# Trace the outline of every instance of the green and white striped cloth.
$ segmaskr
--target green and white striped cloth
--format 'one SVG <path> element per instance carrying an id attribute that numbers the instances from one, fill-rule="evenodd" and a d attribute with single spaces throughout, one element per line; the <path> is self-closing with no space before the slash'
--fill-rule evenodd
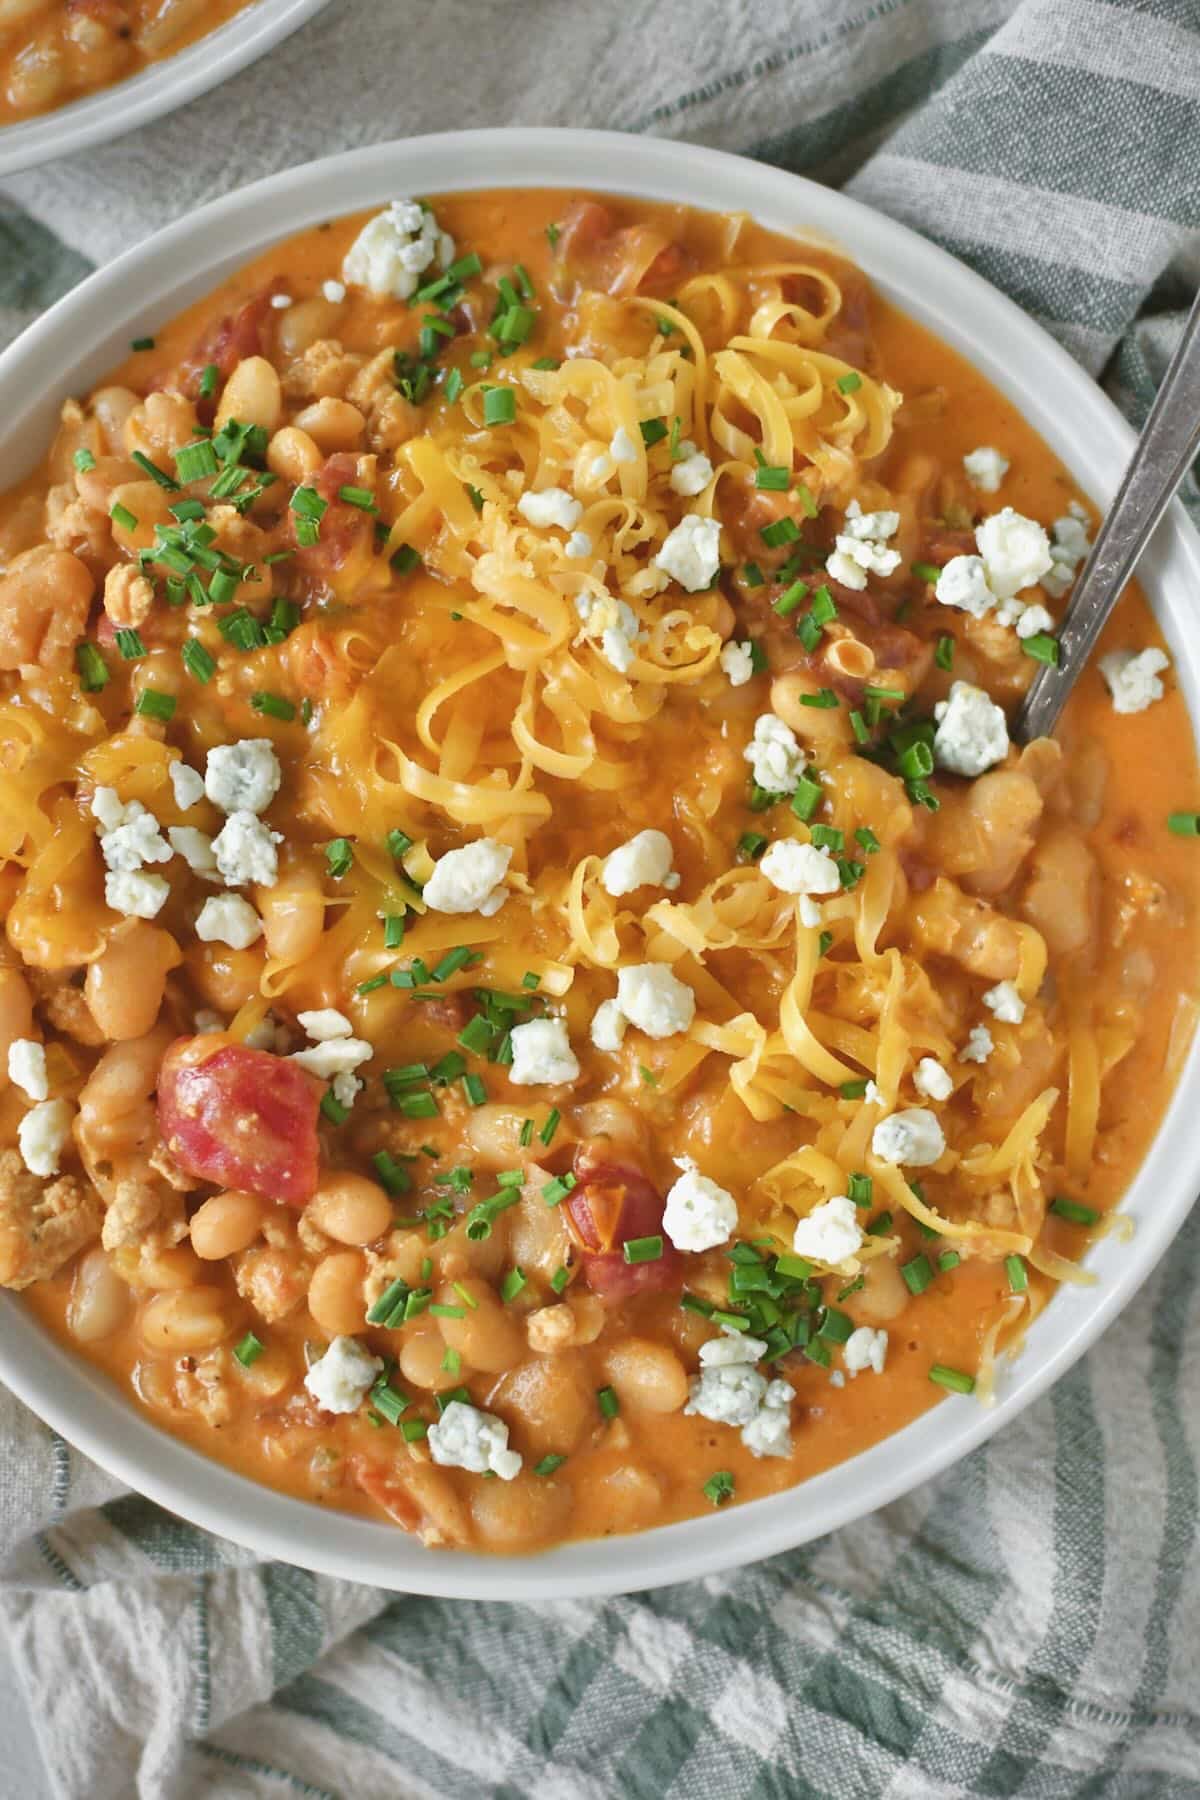
<path id="1" fill-rule="evenodd" d="M 8 1398 L 0 1407 L 0 1607 L 55 1793 L 76 1800 L 180 1800 L 190 1796 L 693 1800 L 932 1800 L 1018 1795 L 1024 1800 L 1193 1800 L 1200 1795 L 1200 1219 L 1193 1219 L 1149 1287 L 1084 1363 L 1007 1431 L 942 1479 L 863 1523 L 759 1567 L 627 1600 L 518 1607 L 398 1598 L 250 1559 L 115 1487 Z M 13 180 L 0 196 L 0 334 L 9 333 L 119 248 L 227 186 L 331 150 L 426 129 L 519 122 L 619 125 L 747 151 L 835 183 L 924 231 L 980 270 L 1052 329 L 1137 419 L 1145 410 L 1200 271 L 1200 0 L 625 0 L 604 9 L 564 0 L 446 0 L 423 10 L 382 0 L 339 0 L 266 64 L 164 123 L 98 153 Z"/>

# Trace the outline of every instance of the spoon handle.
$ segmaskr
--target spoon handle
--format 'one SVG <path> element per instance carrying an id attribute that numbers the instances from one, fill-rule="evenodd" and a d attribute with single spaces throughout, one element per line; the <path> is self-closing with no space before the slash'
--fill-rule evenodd
<path id="1" fill-rule="evenodd" d="M 1200 449 L 1200 300 L 1198 296 L 1115 498 L 1102 523 L 1075 588 L 1060 635 L 1058 664 L 1041 666 L 1014 721 L 1013 737 L 1020 742 L 1050 734 L 1113 608 L 1169 502 Z"/>

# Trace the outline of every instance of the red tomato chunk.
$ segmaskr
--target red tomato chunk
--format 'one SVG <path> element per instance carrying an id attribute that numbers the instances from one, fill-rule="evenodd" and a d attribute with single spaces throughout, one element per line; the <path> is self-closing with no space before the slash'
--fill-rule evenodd
<path id="1" fill-rule="evenodd" d="M 299 1067 L 267 1052 L 231 1043 L 207 1055 L 204 1037 L 179 1039 L 167 1052 L 158 1080 L 159 1127 L 172 1156 L 187 1172 L 218 1185 L 301 1207 L 312 1196 L 318 1180 L 318 1084 Z"/>
<path id="2" fill-rule="evenodd" d="M 662 1256 L 646 1262 L 626 1263 L 623 1246 L 626 1242 L 661 1235 L 665 1200 L 647 1177 L 634 1166 L 605 1160 L 603 1156 L 584 1146 L 576 1160 L 577 1185 L 564 1204 L 573 1233 L 583 1248 L 582 1269 L 583 1279 L 602 1299 L 617 1302 L 638 1294 L 664 1291 L 682 1284 L 682 1258 L 664 1235 Z"/>

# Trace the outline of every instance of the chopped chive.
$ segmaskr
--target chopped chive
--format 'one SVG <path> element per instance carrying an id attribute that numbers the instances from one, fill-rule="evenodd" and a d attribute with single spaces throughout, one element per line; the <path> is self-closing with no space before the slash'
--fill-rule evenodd
<path id="1" fill-rule="evenodd" d="M 116 647 L 123 660 L 135 660 L 146 655 L 146 647 L 138 632 L 133 629 L 122 628 L 117 630 L 115 634 Z"/>
<path id="2" fill-rule="evenodd" d="M 507 1304 L 511 1303 L 528 1285 L 526 1277 L 518 1265 L 508 1271 L 501 1282 L 500 1291 L 502 1301 Z"/>
<path id="3" fill-rule="evenodd" d="M 183 642 L 180 654 L 185 667 L 194 678 L 203 684 L 207 684 L 211 680 L 216 668 L 215 661 L 207 649 L 198 639 L 190 637 Z"/>
<path id="4" fill-rule="evenodd" d="M 123 529 L 130 532 L 136 530 L 138 523 L 137 517 L 123 504 L 115 502 L 110 509 L 110 518 Z"/>
<path id="5" fill-rule="evenodd" d="M 187 484 L 216 474 L 219 467 L 217 454 L 210 439 L 199 439 L 181 447 L 173 453 L 178 478 L 181 484 Z"/>
<path id="6" fill-rule="evenodd" d="M 357 510 L 375 512 L 377 508 L 374 494 L 367 488 L 346 484 L 340 486 L 338 490 L 339 499 Z"/>
<path id="7" fill-rule="evenodd" d="M 1078 1202 L 1059 1196 L 1051 1200 L 1048 1210 L 1066 1221 L 1079 1226 L 1095 1226 L 1101 1215 L 1097 1210 Z"/>
<path id="8" fill-rule="evenodd" d="M 791 797 L 791 808 L 796 817 L 806 823 L 810 821 L 823 796 L 823 791 L 820 783 L 805 775 L 799 782 Z"/>
<path id="9" fill-rule="evenodd" d="M 235 1347 L 233 1353 L 240 1365 L 248 1369 L 264 1353 L 264 1345 L 252 1332 L 248 1332 Z"/>
<path id="10" fill-rule="evenodd" d="M 622 1248 L 625 1263 L 631 1265 L 655 1261 L 662 1257 L 664 1250 L 664 1242 L 662 1234 L 624 1240 Z"/>
<path id="11" fill-rule="evenodd" d="M 935 653 L 935 662 L 938 667 L 947 671 L 952 668 L 955 648 L 955 638 L 948 634 L 940 634 L 937 639 Z"/>
<path id="12" fill-rule="evenodd" d="M 560 1266 L 551 1278 L 549 1285 L 555 1293 L 561 1295 L 569 1284 L 570 1278 L 570 1272 L 566 1267 Z"/>
<path id="13" fill-rule="evenodd" d="M 827 953 L 833 942 L 833 934 L 827 930 L 821 932 L 818 941 L 818 955 L 823 956 Z"/>
<path id="14" fill-rule="evenodd" d="M 785 617 L 797 609 L 808 592 L 807 584 L 802 581 L 797 581 L 785 590 L 773 604 L 773 609 L 780 617 Z"/>
<path id="15" fill-rule="evenodd" d="M 223 639 L 236 649 L 246 652 L 262 647 L 266 641 L 265 634 L 259 623 L 245 607 L 241 607 L 218 621 L 218 629 Z M 210 582 L 209 598 L 215 600 L 226 596 L 214 594 Z M 218 579 L 214 574 L 213 583 Z"/>
<path id="16" fill-rule="evenodd" d="M 560 359 L 550 356 L 542 356 L 531 363 L 531 369 L 542 372 L 552 372 L 558 370 L 561 366 Z"/>
<path id="17" fill-rule="evenodd" d="M 922 1253 L 901 1266 L 900 1272 L 910 1292 L 914 1295 L 919 1295 L 928 1287 L 933 1278 L 933 1269 L 927 1257 Z"/>
<path id="18" fill-rule="evenodd" d="M 906 746 L 897 757 L 897 766 L 904 779 L 915 781 L 925 779 L 933 772 L 934 762 L 933 752 L 929 744 L 920 740 Z"/>
<path id="19" fill-rule="evenodd" d="M 639 428 L 645 447 L 650 448 L 668 436 L 669 428 L 664 418 L 653 418 L 641 422 Z"/>
<path id="20" fill-rule="evenodd" d="M 389 852 L 395 860 L 399 860 L 412 847 L 414 840 L 398 828 L 394 828 L 388 832 L 385 842 Z"/>
<path id="21" fill-rule="evenodd" d="M 395 949 L 402 945 L 405 932 L 405 915 L 388 914 L 384 918 L 384 948 L 389 949 Z"/>
<path id="22" fill-rule="evenodd" d="M 733 1498 L 735 1491 L 735 1478 L 731 1471 L 721 1470 L 714 1473 L 702 1486 L 702 1492 L 714 1507 L 720 1508 Z"/>
<path id="23" fill-rule="evenodd" d="M 75 452 L 72 460 L 75 468 L 81 472 L 88 472 L 96 468 L 96 458 L 88 447 L 81 447 Z"/>
<path id="24" fill-rule="evenodd" d="M 399 1427 L 403 1439 L 407 1442 L 413 1442 L 425 1437 L 428 1431 L 427 1423 L 419 1419 L 410 1420 L 402 1420 Z"/>
<path id="25" fill-rule="evenodd" d="M 1169 814 L 1167 822 L 1168 829 L 1172 834 L 1180 836 L 1200 836 L 1200 813 L 1192 812 L 1176 812 Z"/>
<path id="26" fill-rule="evenodd" d="M 836 863 L 842 888 L 848 891 L 855 887 L 865 873 L 865 865 L 855 859 L 839 858 Z"/>
<path id="27" fill-rule="evenodd" d="M 567 1459 L 564 1455 L 556 1453 L 549 1453 L 538 1462 L 533 1468 L 533 1475 L 541 1477 L 546 1477 L 552 1474 L 565 1463 Z"/>
<path id="28" fill-rule="evenodd" d="M 487 1096 L 486 1085 L 479 1076 L 472 1073 L 464 1076 L 462 1084 L 465 1096 L 472 1106 L 478 1106 L 485 1103 Z"/>
<path id="29" fill-rule="evenodd" d="M 393 1102 L 407 1118 L 416 1119 L 437 1117 L 439 1112 L 436 1100 L 432 1093 L 421 1093 L 401 1094 L 393 1098 Z"/>
<path id="30" fill-rule="evenodd" d="M 366 1324 L 385 1325 L 393 1313 L 406 1302 L 410 1291 L 408 1286 L 402 1279 L 396 1279 L 385 1288 L 366 1314 Z"/>
<path id="31" fill-rule="evenodd" d="M 960 1265 L 961 1257 L 959 1253 L 952 1250 L 941 1252 L 937 1258 L 939 1271 L 947 1273 Z"/>
<path id="32" fill-rule="evenodd" d="M 461 1371 L 461 1354 L 455 1349 L 447 1345 L 440 1363 L 441 1370 L 457 1376 Z"/>
<path id="33" fill-rule="evenodd" d="M 480 1013 L 472 1017 L 457 1037 L 457 1041 L 462 1047 L 475 1054 L 483 1054 L 490 1047 L 494 1029 L 484 1014 Z"/>
<path id="34" fill-rule="evenodd" d="M 372 1155 L 372 1164 L 379 1178 L 381 1184 L 389 1195 L 394 1197 L 411 1190 L 412 1179 L 404 1165 L 396 1160 L 388 1150 L 382 1150 Z"/>
<path id="35" fill-rule="evenodd" d="M 836 693 L 831 688 L 823 688 L 812 694 L 803 693 L 799 697 L 801 704 L 815 709 L 826 710 L 836 708 L 839 704 Z"/>
<path id="36" fill-rule="evenodd" d="M 519 1138 L 520 1147 L 528 1147 L 532 1142 L 534 1123 L 532 1118 L 526 1118 L 522 1125 Z"/>
<path id="37" fill-rule="evenodd" d="M 1059 661 L 1060 649 L 1058 639 L 1045 632 L 1035 634 L 1022 640 L 1021 645 L 1024 654 L 1045 665 L 1056 666 Z"/>
<path id="38" fill-rule="evenodd" d="M 852 1320 L 846 1313 L 831 1307 L 826 1310 L 817 1334 L 819 1338 L 834 1344 L 844 1344 L 853 1332 L 854 1326 Z"/>
<path id="39" fill-rule="evenodd" d="M 175 697 L 152 688 L 146 688 L 140 693 L 134 711 L 140 716 L 147 717 L 166 723 L 173 717 L 177 703 Z"/>
<path id="40" fill-rule="evenodd" d="M 444 981 L 464 967 L 471 959 L 472 953 L 469 947 L 460 945 L 450 950 L 435 966 L 431 972 L 431 979 L 435 982 Z"/>
<path id="41" fill-rule="evenodd" d="M 485 425 L 492 426 L 504 425 L 514 423 L 516 416 L 516 399 L 512 389 L 494 386 L 484 390 L 483 403 L 483 421 Z"/>
<path id="42" fill-rule="evenodd" d="M 1009 1283 L 1010 1289 L 1013 1294 L 1021 1294 L 1027 1291 L 1028 1285 L 1028 1273 L 1024 1260 L 1020 1255 L 1012 1254 L 1005 1259 L 1005 1268 Z"/>
<path id="43" fill-rule="evenodd" d="M 819 509 L 811 491 L 805 483 L 799 481 L 793 491 L 807 517 L 814 518 L 818 516 Z"/>
<path id="44" fill-rule="evenodd" d="M 844 394 L 849 394 L 857 391 L 862 386 L 862 376 L 857 372 L 851 371 L 837 379 L 836 385 L 838 390 Z"/>
<path id="45" fill-rule="evenodd" d="M 556 247 L 561 235 L 561 229 L 558 224 L 552 222 L 545 227 L 545 235 L 549 244 L 552 249 Z"/>
<path id="46" fill-rule="evenodd" d="M 432 1303 L 427 1309 L 429 1316 L 439 1318 L 465 1319 L 466 1314 L 466 1308 L 462 1306 L 440 1303 Z"/>
<path id="47" fill-rule="evenodd" d="M 767 847 L 769 841 L 766 836 L 756 833 L 745 833 L 737 842 L 737 858 L 740 863 L 756 862 L 762 855 Z"/>
<path id="48" fill-rule="evenodd" d="M 285 722 L 293 721 L 297 713 L 295 705 L 284 697 L 265 691 L 259 691 L 251 694 L 250 705 L 254 712 Z"/>
<path id="49" fill-rule="evenodd" d="M 537 990 L 540 985 L 541 977 L 532 971 L 526 971 L 522 977 L 522 988 L 531 991 Z"/>
<path id="50" fill-rule="evenodd" d="M 324 850 L 328 874 L 334 879 L 341 879 L 348 873 L 354 862 L 354 850 L 350 840 L 344 837 L 338 837 L 327 844 Z"/>
<path id="51" fill-rule="evenodd" d="M 393 554 L 389 560 L 389 565 L 395 573 L 402 576 L 410 574 L 421 565 L 422 559 L 420 553 L 412 546 L 408 544 L 402 544 Z"/>
<path id="52" fill-rule="evenodd" d="M 350 1109 L 340 1102 L 331 1088 L 326 1091 L 321 1100 L 319 1109 L 322 1115 L 331 1123 L 336 1126 L 342 1125 L 349 1116 Z"/>
<path id="53" fill-rule="evenodd" d="M 929 1379 L 936 1384 L 952 1392 L 965 1395 L 971 1394 L 975 1387 L 975 1378 L 968 1374 L 941 1364 L 933 1364 L 929 1371 Z"/>
<path id="54" fill-rule="evenodd" d="M 868 1083 L 867 1078 L 861 1078 L 852 1080 L 839 1084 L 839 1092 L 842 1098 L 848 1100 L 859 1099 L 865 1096 Z"/>
<path id="55" fill-rule="evenodd" d="M 821 641 L 822 633 L 821 626 L 809 611 L 798 619 L 794 632 L 810 655 L 816 651 Z"/>
<path id="56" fill-rule="evenodd" d="M 547 1206 L 554 1206 L 560 1203 L 576 1186 L 576 1177 L 569 1173 L 561 1177 L 554 1178 L 544 1186 L 541 1191 L 543 1199 Z"/>
<path id="57" fill-rule="evenodd" d="M 814 592 L 811 610 L 812 616 L 817 623 L 823 625 L 838 618 L 838 610 L 829 587 L 823 584 Z"/>
<path id="58" fill-rule="evenodd" d="M 619 1400 L 612 1386 L 605 1386 L 597 1390 L 596 1397 L 599 1410 L 606 1419 L 610 1420 L 618 1416 L 619 1410 Z"/>
<path id="59" fill-rule="evenodd" d="M 755 589 L 765 584 L 765 578 L 761 569 L 757 563 L 752 561 L 746 563 L 743 568 L 742 575 L 743 584 L 750 589 Z"/>
<path id="60" fill-rule="evenodd" d="M 860 827 L 855 830 L 854 836 L 859 845 L 869 854 L 877 853 L 881 848 L 881 842 L 870 827 Z"/>
<path id="61" fill-rule="evenodd" d="M 464 380 L 461 370 L 455 366 L 448 374 L 445 383 L 444 391 L 447 402 L 452 405 L 458 401 L 464 385 Z"/>
<path id="62" fill-rule="evenodd" d="M 560 1111 L 556 1107 L 550 1113 L 538 1134 L 540 1140 L 544 1146 L 549 1147 L 554 1137 L 561 1119 Z"/>
<path id="63" fill-rule="evenodd" d="M 814 846 L 832 851 L 841 851 L 844 847 L 844 834 L 840 829 L 817 823 L 810 828 L 810 840 Z"/>
<path id="64" fill-rule="evenodd" d="M 788 543 L 800 540 L 800 529 L 791 517 L 785 517 L 760 529 L 760 538 L 770 548 L 776 548 Z"/>
<path id="65" fill-rule="evenodd" d="M 769 465 L 762 461 L 756 469 L 755 484 L 758 489 L 768 491 L 787 491 L 791 477 L 790 470 L 782 466 Z"/>
<path id="66" fill-rule="evenodd" d="M 100 692 L 110 679 L 108 667 L 99 649 L 91 643 L 83 642 L 76 645 L 75 659 L 81 687 L 82 692 Z"/>
<path id="67" fill-rule="evenodd" d="M 132 340 L 130 346 L 131 350 L 135 352 L 142 352 L 155 348 L 155 338 L 152 336 L 144 336 Z"/>
<path id="68" fill-rule="evenodd" d="M 219 369 L 217 365 L 211 363 L 205 366 L 201 374 L 199 385 L 199 397 L 204 398 L 210 398 L 215 391 L 219 377 Z"/>
<path id="69" fill-rule="evenodd" d="M 873 1188 L 873 1177 L 857 1172 L 849 1175 L 847 1190 L 848 1196 L 856 1206 L 868 1207 L 872 1204 Z"/>

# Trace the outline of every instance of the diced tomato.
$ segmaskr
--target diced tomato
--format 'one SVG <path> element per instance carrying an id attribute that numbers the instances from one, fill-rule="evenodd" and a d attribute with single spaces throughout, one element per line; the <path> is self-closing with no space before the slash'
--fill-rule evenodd
<path id="1" fill-rule="evenodd" d="M 675 242 L 670 242 L 658 253 L 642 274 L 638 288 L 642 292 L 663 297 L 671 295 L 694 266 L 694 260 L 682 246 Z"/>
<path id="2" fill-rule="evenodd" d="M 213 1051 L 211 1036 L 177 1039 L 164 1058 L 158 1081 L 158 1114 L 161 1133 L 171 1155 L 184 1170 L 206 1181 L 302 1207 L 317 1187 L 319 1084 L 295 1064 L 267 1052 L 228 1042 Z"/>
<path id="3" fill-rule="evenodd" d="M 422 1521 L 422 1510 L 409 1489 L 385 1469 L 361 1455 L 351 1459 L 350 1472 L 357 1486 L 396 1523 L 404 1530 L 414 1534 Z"/>
<path id="4" fill-rule="evenodd" d="M 638 1294 L 664 1291 L 682 1284 L 682 1257 L 664 1236 L 662 1256 L 645 1263 L 626 1263 L 623 1248 L 626 1241 L 661 1235 L 665 1200 L 646 1176 L 634 1166 L 607 1160 L 602 1152 L 584 1145 L 577 1156 L 575 1167 L 577 1185 L 563 1204 L 571 1230 L 583 1249 L 582 1274 L 591 1289 L 606 1300 L 619 1301 Z"/>
<path id="5" fill-rule="evenodd" d="M 263 328 L 269 314 L 272 295 L 283 287 L 277 279 L 255 295 L 236 311 L 226 315 L 206 331 L 179 367 L 174 378 L 155 385 L 176 386 L 189 398 L 197 399 L 203 371 L 211 364 L 217 367 L 221 382 L 225 381 L 240 361 L 263 353 Z M 215 401 L 210 399 L 200 403 L 199 410 L 202 417 L 207 413 L 209 423 L 215 410 Z"/>
<path id="6" fill-rule="evenodd" d="M 558 258 L 565 263 L 593 253 L 614 231 L 614 219 L 608 208 L 598 202 L 590 200 L 576 200 L 567 208 L 562 218 L 557 246 Z"/>
<path id="7" fill-rule="evenodd" d="M 374 516 L 339 499 L 340 488 L 358 486 L 358 456 L 343 452 L 329 456 L 312 478 L 312 485 L 328 505 L 319 522 L 319 535 L 316 543 L 307 545 L 300 543 L 301 516 L 289 511 L 289 523 L 298 548 L 295 566 L 300 573 L 318 584 L 327 584 L 356 557 L 363 561 L 371 555 L 374 533 Z"/>

